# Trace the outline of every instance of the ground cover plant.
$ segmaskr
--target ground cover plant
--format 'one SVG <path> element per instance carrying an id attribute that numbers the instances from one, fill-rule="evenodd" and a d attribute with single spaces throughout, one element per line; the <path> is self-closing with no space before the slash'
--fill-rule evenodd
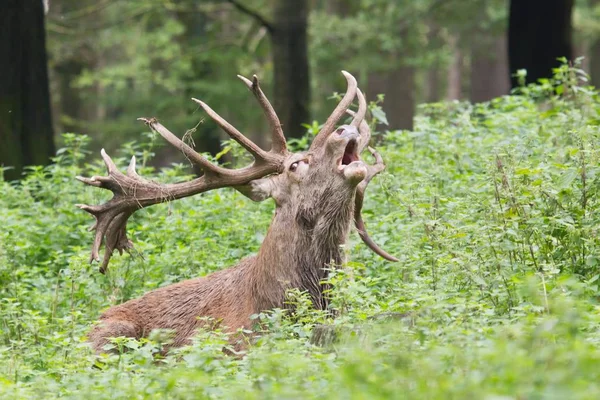
<path id="1" fill-rule="evenodd" d="M 87 137 L 68 134 L 53 166 L 32 168 L 21 183 L 0 182 L 0 398 L 282 398 L 547 399 L 600 398 L 600 319 L 598 301 L 600 269 L 599 212 L 599 93 L 580 85 L 583 72 L 567 65 L 556 70 L 554 78 L 486 103 L 435 103 L 421 106 L 414 131 L 383 132 L 374 138 L 389 168 L 370 185 L 363 213 L 373 239 L 401 260 L 391 264 L 374 256 L 353 233 L 348 249 L 349 263 L 331 275 L 333 314 L 313 311 L 305 294 L 291 291 L 289 298 L 295 305 L 293 314 L 278 310 L 255 316 L 266 328 L 257 342 L 240 358 L 223 354 L 227 336 L 221 332 L 200 332 L 192 345 L 160 356 L 164 338 L 159 332 L 146 340 L 117 339 L 113 344 L 120 354 L 96 357 L 86 343 L 86 334 L 102 309 L 161 286 L 225 268 L 258 248 L 271 218 L 273 204 L 256 204 L 229 189 L 139 211 L 128 225 L 137 251 L 130 256 L 114 257 L 106 277 L 88 263 L 90 217 L 73 206 L 77 203 L 99 204 L 108 195 L 81 185 L 73 176 L 103 173 L 103 165 L 87 162 Z M 122 148 L 121 167 L 133 152 L 138 156 L 141 172 L 167 182 L 183 178 L 187 171 L 183 163 L 157 172 L 147 165 L 159 140 L 140 134 L 141 139 Z M 310 343 L 314 325 L 327 325 L 338 334 L 336 340 L 321 347 Z"/>

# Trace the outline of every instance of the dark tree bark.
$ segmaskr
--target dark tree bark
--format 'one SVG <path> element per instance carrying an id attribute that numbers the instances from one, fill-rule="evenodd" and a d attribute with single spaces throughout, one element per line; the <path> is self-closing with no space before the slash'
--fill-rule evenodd
<path id="1" fill-rule="evenodd" d="M 53 69 L 55 79 L 57 83 L 59 95 L 59 107 L 60 111 L 59 118 L 60 124 L 56 125 L 60 132 L 65 132 L 88 133 L 81 130 L 80 122 L 82 119 L 83 112 L 82 108 L 83 104 L 78 90 L 73 86 L 73 81 L 83 72 L 84 64 L 76 58 L 63 60 L 55 65 Z"/>
<path id="2" fill-rule="evenodd" d="M 591 84 L 595 86 L 596 88 L 600 88 L 600 38 L 596 38 L 592 43 L 589 50 L 589 71 L 591 80 Z M 592 0 L 591 5 L 594 7 L 600 7 L 600 0 Z"/>
<path id="3" fill-rule="evenodd" d="M 300 125 L 304 123 L 310 123 L 310 88 L 307 37 L 307 22 L 309 7 L 307 0 L 277 0 L 274 5 L 273 16 L 273 21 L 270 32 L 274 70 L 274 108 L 278 114 L 284 130 L 288 137 L 301 137 L 307 130 Z"/>
<path id="4" fill-rule="evenodd" d="M 187 47 L 200 46 L 206 39 L 206 29 L 207 21 L 206 16 L 202 13 L 194 13 L 186 11 L 175 12 L 176 17 L 185 27 L 185 34 L 178 39 Z M 200 124 L 194 138 L 195 148 L 198 152 L 206 152 L 215 155 L 221 151 L 221 131 L 218 126 L 211 124 Z M 194 74 L 190 81 L 186 91 L 186 97 L 193 97 L 199 95 L 191 90 L 193 82 L 200 81 L 211 72 L 210 67 L 200 59 L 193 59 L 192 62 Z M 197 168 L 194 169 L 199 174 L 201 170 Z M 175 3 L 185 3 L 179 0 Z"/>
<path id="5" fill-rule="evenodd" d="M 435 62 L 426 72 L 424 86 L 424 102 L 430 103 L 440 101 L 441 97 L 440 92 L 441 83 L 439 62 Z"/>
<path id="6" fill-rule="evenodd" d="M 14 168 L 5 174 L 6 179 L 18 179 L 24 165 L 48 164 L 55 152 L 51 119 L 44 22 L 44 6 L 42 0 L 3 0 L 0 4 L 0 164 Z"/>
<path id="7" fill-rule="evenodd" d="M 360 4 L 356 1 L 350 0 L 327 0 L 323 3 L 322 3 L 326 12 L 333 15 L 337 15 L 341 17 L 346 17 L 353 14 Z"/>
<path id="8" fill-rule="evenodd" d="M 447 77 L 446 100 L 458 100 L 462 98 L 462 89 L 463 79 L 462 81 L 464 62 L 464 56 L 462 51 L 458 45 L 458 38 L 451 36 L 449 45 L 451 46 L 453 53 L 453 58 L 447 72 Z"/>
<path id="9" fill-rule="evenodd" d="M 572 58 L 572 23 L 571 19 L 574 0 L 511 0 L 509 14 L 509 61 L 512 87 L 519 86 L 516 78 L 512 76 L 519 69 L 527 69 L 527 83 L 533 83 L 542 78 L 551 77 L 551 70 L 559 64 L 556 58 L 563 57 Z"/>
<path id="10" fill-rule="evenodd" d="M 227 0 L 239 11 L 253 18 L 268 30 L 271 43 L 271 49 L 274 68 L 274 89 L 273 104 L 287 137 L 302 137 L 306 131 L 301 125 L 305 123 L 310 123 L 310 85 L 307 34 L 309 6 L 309 0 L 273 0 L 272 22 L 268 20 L 260 13 L 250 9 L 240 0 Z"/>
<path id="11" fill-rule="evenodd" d="M 591 84 L 595 86 L 596 88 L 600 88 L 600 39 L 596 39 L 592 44 L 589 51 L 590 53 L 590 60 L 589 69 L 591 81 Z"/>
<path id="12" fill-rule="evenodd" d="M 507 44 L 505 37 L 489 37 L 479 43 L 474 44 L 471 50 L 470 93 L 470 100 L 473 102 L 484 102 L 500 96 L 508 94 L 510 87 L 510 83 L 508 76 Z M 481 35 L 486 35 L 480 32 Z"/>
<path id="13" fill-rule="evenodd" d="M 370 73 L 368 79 L 368 98 L 375 99 L 377 94 L 384 94 L 385 96 L 382 107 L 386 114 L 389 125 L 388 129 L 402 129 L 413 130 L 413 119 L 415 112 L 415 100 L 414 96 L 415 82 L 414 84 L 415 72 L 413 67 L 405 66 L 399 66 L 394 71 L 376 72 Z"/>
<path id="14" fill-rule="evenodd" d="M 48 61 L 50 77 L 50 89 L 52 93 L 52 106 L 53 126 L 55 132 L 71 132 L 81 134 L 90 134 L 90 123 L 99 119 L 103 105 L 100 101 L 87 102 L 86 98 L 99 98 L 101 93 L 99 84 L 95 88 L 84 89 L 76 87 L 75 82 L 84 70 L 96 70 L 99 62 L 96 51 L 87 44 L 85 38 L 85 30 L 87 25 L 97 21 L 98 15 L 93 13 L 91 17 L 82 17 L 69 21 L 69 25 L 78 30 L 79 39 L 71 41 L 68 51 L 60 47 L 53 53 L 48 53 Z M 52 0 L 52 7 L 46 17 L 47 21 L 58 21 L 62 20 L 63 15 L 81 6 L 81 0 Z M 53 39 L 50 33 L 48 40 Z"/>
<path id="15" fill-rule="evenodd" d="M 441 72 L 440 63 L 437 58 L 425 73 L 424 92 L 424 99 L 419 99 L 416 101 L 424 101 L 428 103 L 440 101 L 441 97 Z M 428 37 L 428 42 L 435 42 L 438 38 L 440 31 L 439 27 L 433 21 L 428 23 L 429 28 Z"/>

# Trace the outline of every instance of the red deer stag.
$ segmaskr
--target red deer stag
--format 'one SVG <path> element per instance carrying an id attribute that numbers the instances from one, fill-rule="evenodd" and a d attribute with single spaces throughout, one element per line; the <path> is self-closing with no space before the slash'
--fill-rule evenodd
<path id="1" fill-rule="evenodd" d="M 105 151 L 101 151 L 109 176 L 77 177 L 83 183 L 113 191 L 114 197 L 102 205 L 77 205 L 97 218 L 90 261 L 99 260 L 99 247 L 104 239 L 105 251 L 100 270 L 104 274 L 113 251 L 129 250 L 133 245 L 126 235 L 126 220 L 138 209 L 224 187 L 233 187 L 254 201 L 273 198 L 276 204 L 275 214 L 258 254 L 242 259 L 236 266 L 202 277 L 163 287 L 106 310 L 88 337 L 97 353 L 115 336 L 142 338 L 155 329 L 169 329 L 174 331 L 173 346 L 185 345 L 204 322 L 200 317 L 211 317 L 230 331 L 251 327 L 250 315 L 284 305 L 286 289 L 295 288 L 308 292 L 317 308 L 326 309 L 327 301 L 321 281 L 327 277 L 327 268 L 343 263 L 343 252 L 340 246 L 345 243 L 353 218 L 363 241 L 376 253 L 389 260 L 398 261 L 378 247 L 368 236 L 361 215 L 364 192 L 371 178 L 384 169 L 383 159 L 373 149 L 369 148 L 376 161 L 375 165 L 366 165 L 359 156 L 370 140 L 370 129 L 364 120 L 367 105 L 354 77 L 343 71 L 348 84 L 346 93 L 315 138 L 308 152 L 290 153 L 277 115 L 261 89 L 256 75 L 253 81 L 240 77 L 257 99 L 269 122 L 272 139 L 271 151 L 264 151 L 201 101 L 194 99 L 216 123 L 254 157 L 253 164 L 244 168 L 231 170 L 212 164 L 164 127 L 155 119 L 141 119 L 204 171 L 204 175 L 189 182 L 159 185 L 136 174 L 134 157 L 125 174 L 120 172 Z M 335 129 L 337 122 L 346 113 L 353 115 L 352 123 Z M 348 110 L 356 95 L 359 105 L 357 113 Z"/>

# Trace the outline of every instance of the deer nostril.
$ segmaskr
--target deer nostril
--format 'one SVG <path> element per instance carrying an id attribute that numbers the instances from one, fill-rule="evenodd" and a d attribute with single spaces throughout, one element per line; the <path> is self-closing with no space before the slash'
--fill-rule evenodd
<path id="1" fill-rule="evenodd" d="M 347 125 L 343 125 L 339 127 L 338 127 L 335 132 L 336 133 L 340 136 L 346 137 L 348 136 L 352 136 L 359 135 L 359 133 L 357 129 L 353 126 Z"/>

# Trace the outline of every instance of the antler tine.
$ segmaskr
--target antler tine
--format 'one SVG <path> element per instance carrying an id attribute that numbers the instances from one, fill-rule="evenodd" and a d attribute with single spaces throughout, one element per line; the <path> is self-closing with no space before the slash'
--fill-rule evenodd
<path id="1" fill-rule="evenodd" d="M 101 157 L 102 157 L 108 172 L 112 173 L 118 170 L 115 164 L 111 158 L 109 157 L 104 148 L 102 148 L 101 151 Z"/>
<path id="2" fill-rule="evenodd" d="M 340 102 L 331 114 L 314 139 L 310 149 L 315 149 L 322 146 L 327 138 L 334 130 L 335 126 L 352 102 L 356 94 L 357 88 L 357 81 L 351 74 L 343 70 L 342 73 L 345 77 L 348 85 L 346 93 Z"/>
<path id="3" fill-rule="evenodd" d="M 385 169 L 385 165 L 382 156 L 372 148 L 368 146 L 368 150 L 375 159 L 375 165 L 367 165 L 367 175 L 357 188 L 355 200 L 354 215 L 355 225 L 362 241 L 373 251 L 380 256 L 389 261 L 397 262 L 399 260 L 382 249 L 371 239 L 366 229 L 365 223 L 362 218 L 362 210 L 365 192 L 366 188 L 373 177 Z M 357 149 L 359 154 L 367 147 L 371 136 L 371 131 L 365 118 L 367 107 L 366 99 L 360 90 L 357 88 L 357 95 L 359 102 L 359 108 L 357 113 L 351 110 L 345 110 L 349 115 L 353 116 L 352 125 L 358 127 L 361 138 Z"/>
<path id="4" fill-rule="evenodd" d="M 267 152 L 263 150 L 253 142 L 247 138 L 239 131 L 213 110 L 206 104 L 198 99 L 192 98 L 192 100 L 199 104 L 210 117 L 232 138 L 253 155 L 256 161 L 259 162 L 263 161 L 268 158 Z"/>
<path id="5" fill-rule="evenodd" d="M 373 251 L 380 256 L 389 261 L 400 261 L 382 249 L 371 239 L 366 229 L 365 223 L 362 218 L 362 209 L 364 198 L 366 188 L 373 177 L 385 169 L 385 165 L 382 156 L 374 149 L 368 146 L 368 150 L 375 159 L 376 163 L 373 165 L 367 165 L 367 175 L 357 188 L 355 200 L 354 215 L 355 225 L 362 241 Z M 370 129 L 365 119 L 363 117 L 359 126 L 359 130 L 361 137 L 358 148 L 359 155 L 366 146 L 367 148 L 371 135 Z M 361 97 L 364 99 L 361 92 L 358 92 L 359 98 L 359 112 L 357 113 L 351 110 L 347 110 L 348 114 L 354 117 L 353 122 L 359 119 L 361 106 Z"/>
<path id="6" fill-rule="evenodd" d="M 382 249 L 371 239 L 367 232 L 366 227 L 362 218 L 362 209 L 365 191 L 368 184 L 373 177 L 385 169 L 385 165 L 381 156 L 372 148 L 368 146 L 368 149 L 375 159 L 377 163 L 368 166 L 368 173 L 364 180 L 359 185 L 356 192 L 354 213 L 355 225 L 362 240 L 370 249 L 380 256 L 387 260 L 397 262 L 399 260 Z"/>
<path id="7" fill-rule="evenodd" d="M 189 161 L 199 166 L 205 174 L 227 174 L 229 170 L 220 167 L 213 164 L 176 136 L 161 124 L 160 124 L 156 118 L 138 118 L 138 120 L 143 122 L 151 129 L 159 134 L 172 145 L 180 150 L 187 157 Z"/>
<path id="8" fill-rule="evenodd" d="M 362 92 L 358 87 L 356 91 L 356 96 L 358 97 L 358 101 L 359 105 L 357 113 L 355 113 L 354 117 L 351 123 L 351 125 L 357 128 L 359 127 L 359 126 L 364 120 L 366 114 L 367 108 L 367 103 L 365 97 Z"/>
<path id="9" fill-rule="evenodd" d="M 399 260 L 382 249 L 371 239 L 367 232 L 365 224 L 362 218 L 362 209 L 364 198 L 366 188 L 373 177 L 385 169 L 385 165 L 382 156 L 372 148 L 368 147 L 369 151 L 376 161 L 374 165 L 367 165 L 367 175 L 357 188 L 355 200 L 354 215 L 355 225 L 362 241 L 373 251 L 380 256 L 387 260 L 395 262 Z M 356 127 L 358 123 L 361 138 L 358 147 L 359 154 L 367 147 L 371 136 L 371 132 L 365 117 L 367 106 L 365 97 L 359 89 L 357 89 L 357 94 L 359 101 L 359 108 L 357 113 L 351 110 L 346 110 L 347 113 L 353 117 L 352 125 Z"/>
<path id="10" fill-rule="evenodd" d="M 132 156 L 131 160 L 126 172 L 127 176 L 134 177 L 139 177 L 139 176 L 136 171 L 136 160 L 135 156 Z"/>
<path id="11" fill-rule="evenodd" d="M 247 184 L 252 180 L 281 171 L 285 154 L 264 151 L 236 130 L 202 102 L 197 101 L 219 125 L 254 156 L 256 162 L 252 165 L 239 169 L 231 170 L 213 164 L 177 137 L 154 118 L 140 118 L 149 128 L 158 133 L 175 147 L 182 151 L 189 160 L 202 168 L 204 175 L 191 181 L 171 184 L 161 184 L 145 179 L 138 175 L 135 169 L 136 163 L 135 157 L 132 158 L 125 175 L 120 172 L 113 161 L 103 149 L 101 153 L 108 172 L 108 176 L 77 177 L 77 179 L 88 185 L 107 189 L 113 192 L 113 198 L 103 204 L 94 206 L 81 204 L 77 206 L 93 215 L 96 221 L 91 229 L 96 231 L 92 245 L 90 261 L 99 261 L 99 249 L 104 239 L 105 245 L 104 255 L 99 271 L 105 273 L 113 251 L 117 250 L 121 253 L 129 250 L 134 246 L 125 233 L 128 218 L 137 210 L 155 204 L 167 202 L 214 189 L 231 186 L 236 187 Z"/>
<path id="12" fill-rule="evenodd" d="M 260 87 L 257 75 L 253 75 L 253 80 L 251 81 L 240 74 L 236 76 L 244 82 L 257 99 L 262 108 L 271 128 L 272 144 L 271 151 L 276 153 L 287 154 L 287 144 L 280 121 L 274 109 L 266 96 Z"/>
<path id="13" fill-rule="evenodd" d="M 360 89 L 357 89 L 357 95 L 359 102 L 358 113 L 348 109 L 345 112 L 354 117 L 351 123 L 351 125 L 359 128 L 360 138 L 358 146 L 359 155 L 369 143 L 371 136 L 371 132 L 367 122 L 366 121 L 365 116 L 367 109 L 367 103 L 365 98 Z"/>
<path id="14" fill-rule="evenodd" d="M 90 262 L 96 261 L 100 261 L 99 251 L 103 238 L 105 238 L 105 249 L 102 262 L 98 270 L 104 274 L 106 271 L 114 249 L 118 250 L 120 254 L 133 248 L 133 243 L 126 236 L 126 221 L 135 210 L 134 210 L 121 212 L 111 212 L 102 218 L 97 217 L 97 223 L 92 227 L 96 232 L 93 244 L 90 258 Z"/>
<path id="15" fill-rule="evenodd" d="M 140 177 L 135 170 L 135 157 L 133 157 L 125 175 L 120 172 L 109 155 L 102 149 L 101 154 L 106 166 L 108 173 L 107 177 L 94 176 L 90 178 L 78 176 L 77 179 L 89 185 L 111 190 L 115 196 L 104 205 L 93 206 L 82 204 L 75 205 L 93 215 L 97 222 L 89 230 L 96 230 L 89 262 L 100 261 L 99 250 L 104 238 L 106 242 L 103 262 L 100 267 L 100 272 L 104 274 L 113 251 L 116 248 L 121 254 L 123 250 L 127 251 L 134 246 L 126 235 L 126 222 L 129 216 L 142 205 L 138 203 L 124 201 L 127 195 L 129 180 L 138 181 L 145 184 L 149 182 Z"/>

